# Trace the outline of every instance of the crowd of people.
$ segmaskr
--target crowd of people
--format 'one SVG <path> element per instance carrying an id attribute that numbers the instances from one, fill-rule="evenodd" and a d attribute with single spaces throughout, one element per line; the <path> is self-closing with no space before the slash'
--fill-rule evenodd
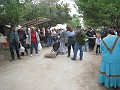
<path id="1" fill-rule="evenodd" d="M 15 58 L 14 53 L 14 48 L 15 48 L 17 55 L 18 59 L 22 59 L 19 57 L 24 55 L 24 52 L 18 53 L 20 52 L 19 49 L 21 46 L 24 47 L 26 55 L 30 54 L 30 56 L 34 55 L 33 54 L 33 50 L 35 47 L 35 51 L 36 57 L 38 54 L 38 44 L 40 43 L 43 48 L 46 47 L 52 47 L 53 44 L 57 42 L 61 43 L 58 51 L 63 54 L 66 53 L 68 54 L 67 57 L 70 57 L 71 53 L 71 47 L 73 50 L 74 56 L 70 59 L 75 60 L 76 58 L 76 57 L 78 49 L 79 49 L 81 53 L 80 54 L 80 60 L 82 60 L 83 54 L 83 50 L 86 51 L 93 51 L 95 45 L 96 35 L 95 31 L 89 27 L 87 30 L 81 29 L 81 26 L 77 26 L 74 30 L 71 26 L 66 26 L 66 30 L 61 28 L 60 29 L 56 29 L 50 30 L 50 28 L 49 27 L 40 29 L 36 27 L 31 26 L 26 29 L 26 30 L 21 26 L 16 27 L 16 25 L 11 25 L 10 29 L 7 33 L 7 40 L 9 43 L 9 47 L 11 55 L 11 60 L 12 62 Z M 75 38 L 75 34 L 76 35 L 78 31 L 83 31 L 85 35 L 82 37 L 77 38 L 80 35 L 78 35 L 76 40 L 78 41 L 76 44 Z M 81 38 L 83 38 L 85 42 L 83 46 L 83 44 L 80 46 L 77 44 L 79 41 L 79 38 L 82 40 Z M 98 45 L 96 52 L 97 53 L 101 53 L 97 50 L 99 49 L 100 50 Z M 100 37 L 99 40 L 97 38 L 97 43 L 100 42 Z M 30 47 L 30 53 L 28 51 L 28 47 Z"/>
<path id="2" fill-rule="evenodd" d="M 20 55 L 19 49 L 21 45 L 25 48 L 26 55 L 28 55 L 32 56 L 33 54 L 33 48 L 35 48 L 35 53 L 37 57 L 38 53 L 38 43 L 40 43 L 44 49 L 44 47 L 51 47 L 54 43 L 59 42 L 60 46 L 58 50 L 60 54 L 61 53 L 63 54 L 67 53 L 67 57 L 71 57 L 71 47 L 73 50 L 73 55 L 71 59 L 75 61 L 77 57 L 77 53 L 79 49 L 80 53 L 79 56 L 79 60 L 83 60 L 83 52 L 85 51 L 93 52 L 95 46 L 96 44 L 96 49 L 95 51 L 96 55 L 100 54 L 101 52 L 102 56 L 102 59 L 100 67 L 99 75 L 98 79 L 99 83 L 104 84 L 106 88 L 107 87 L 120 87 L 120 58 L 119 60 L 120 54 L 119 55 L 120 47 L 120 39 L 118 36 L 114 27 L 110 27 L 108 32 L 108 36 L 107 34 L 104 36 L 96 33 L 95 30 L 90 27 L 89 27 L 86 29 L 81 29 L 81 26 L 78 25 L 74 30 L 71 26 L 67 26 L 66 29 L 67 30 L 61 29 L 57 29 L 50 30 L 50 28 L 44 28 L 40 29 L 32 26 L 27 29 L 27 31 L 25 31 L 22 27 L 17 30 L 15 25 L 11 25 L 11 27 L 7 34 L 7 40 L 9 43 L 9 47 L 11 55 L 11 61 L 15 60 L 14 49 L 15 48 L 17 55 L 18 59 L 21 59 L 21 55 L 22 57 L 24 54 L 24 52 L 20 53 L 22 54 Z M 28 46 L 30 46 L 30 54 L 28 51 Z"/>

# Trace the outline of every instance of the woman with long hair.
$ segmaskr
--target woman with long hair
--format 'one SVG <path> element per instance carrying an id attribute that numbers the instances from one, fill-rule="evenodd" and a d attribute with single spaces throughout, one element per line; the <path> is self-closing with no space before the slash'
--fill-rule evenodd
<path id="1" fill-rule="evenodd" d="M 74 37 L 75 33 L 72 27 L 71 26 L 67 26 L 66 28 L 67 30 L 66 34 L 67 33 L 68 40 L 67 44 L 68 50 L 68 56 L 66 57 L 70 57 L 71 50 L 71 46 L 74 51 L 75 40 L 74 42 Z"/>

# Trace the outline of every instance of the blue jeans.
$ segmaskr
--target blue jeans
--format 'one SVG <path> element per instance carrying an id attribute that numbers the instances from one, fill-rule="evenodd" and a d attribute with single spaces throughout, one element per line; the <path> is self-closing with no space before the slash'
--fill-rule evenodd
<path id="1" fill-rule="evenodd" d="M 52 45 L 52 37 L 48 37 L 50 38 L 47 38 L 47 45 L 50 46 Z"/>
<path id="2" fill-rule="evenodd" d="M 31 42 L 30 50 L 30 54 L 33 54 L 33 46 L 35 49 L 35 53 L 38 54 L 38 43 L 36 42 Z"/>
<path id="3" fill-rule="evenodd" d="M 77 56 L 78 48 L 80 51 L 80 55 L 79 53 L 80 57 L 80 60 L 82 60 L 83 56 L 83 52 L 82 45 L 80 45 L 77 43 L 75 43 L 74 49 L 74 53 L 73 57 L 75 60 Z"/>
<path id="4" fill-rule="evenodd" d="M 9 48 L 11 55 L 12 59 L 15 59 L 14 52 L 14 48 L 15 48 L 17 55 L 18 58 L 20 58 L 19 49 L 18 42 L 12 41 L 14 42 L 9 43 Z"/>
<path id="5" fill-rule="evenodd" d="M 84 46 L 83 47 L 83 51 L 87 51 L 88 49 L 88 41 L 86 41 Z"/>
<path id="6" fill-rule="evenodd" d="M 53 36 L 52 39 L 54 42 L 54 43 L 57 42 L 58 38 L 57 36 Z"/>

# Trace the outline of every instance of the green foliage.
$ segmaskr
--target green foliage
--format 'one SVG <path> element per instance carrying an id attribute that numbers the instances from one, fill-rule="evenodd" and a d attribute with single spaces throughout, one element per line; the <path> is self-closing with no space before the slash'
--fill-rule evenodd
<path id="1" fill-rule="evenodd" d="M 76 2 L 79 7 L 80 12 L 84 15 L 84 21 L 87 26 L 91 26 L 95 27 L 100 26 L 108 26 L 113 24 L 117 26 L 119 29 L 120 25 L 119 27 L 120 23 L 120 0 L 76 0 Z"/>
<path id="2" fill-rule="evenodd" d="M 31 1 L 32 0 L 26 0 L 26 2 L 21 4 L 22 3 L 17 2 L 20 0 L 2 0 L 2 3 L 1 4 L 5 7 L 1 8 L 0 7 L 0 12 L 1 10 L 2 14 L 0 14 L 0 18 L 1 22 L 5 24 L 12 23 L 20 24 L 26 21 L 32 20 L 36 18 L 41 17 L 49 18 L 50 20 L 51 21 L 45 24 L 52 26 L 50 25 L 55 25 L 59 23 L 64 23 L 69 22 L 67 21 L 71 18 L 69 14 L 69 9 L 67 4 L 61 6 L 56 3 L 59 0 L 40 0 L 40 3 L 33 4 Z"/>
<path id="3" fill-rule="evenodd" d="M 75 37 L 75 41 L 79 44 L 81 45 L 85 45 L 85 41 L 86 37 L 85 33 L 82 31 L 77 31 L 74 37 Z"/>
<path id="4" fill-rule="evenodd" d="M 80 21 L 78 16 L 77 15 L 73 15 L 72 19 L 70 20 L 68 24 L 74 28 L 76 28 L 77 25 L 80 25 Z"/>
<path id="5" fill-rule="evenodd" d="M 23 4 L 19 3 L 19 0 L 2 0 L 1 6 L 2 4 L 3 6 L 3 11 L 4 13 L 0 15 L 0 19 L 2 22 L 0 23 L 6 24 L 13 23 L 18 24 L 23 21 L 24 21 L 23 17 L 26 13 L 26 11 L 25 7 L 26 9 L 25 4 L 27 3 Z"/>

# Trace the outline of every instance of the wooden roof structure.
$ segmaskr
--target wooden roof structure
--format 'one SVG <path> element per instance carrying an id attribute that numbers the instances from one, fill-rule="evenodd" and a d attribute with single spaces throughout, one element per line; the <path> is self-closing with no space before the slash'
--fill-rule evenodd
<path id="1" fill-rule="evenodd" d="M 38 18 L 28 21 L 22 24 L 21 25 L 25 27 L 32 25 L 34 25 L 32 26 L 38 25 L 42 23 L 44 23 L 50 21 L 50 19 L 41 17 L 38 17 Z"/>

